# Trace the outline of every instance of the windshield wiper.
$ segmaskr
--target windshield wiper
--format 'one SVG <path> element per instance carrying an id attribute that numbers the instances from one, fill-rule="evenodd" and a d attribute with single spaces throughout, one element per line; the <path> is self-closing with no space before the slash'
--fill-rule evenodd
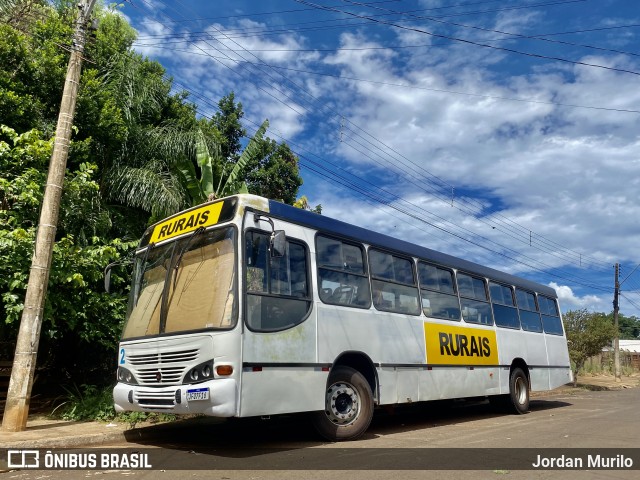
<path id="1" fill-rule="evenodd" d="M 175 289 L 178 277 L 177 273 L 179 269 L 182 259 L 184 255 L 189 249 L 193 243 L 194 239 L 201 233 L 205 231 L 205 227 L 200 227 L 194 231 L 187 240 L 185 245 L 183 249 L 181 250 L 176 262 L 175 261 L 173 276 L 173 288 Z"/>
<path id="2" fill-rule="evenodd" d="M 151 250 L 155 247 L 155 243 L 149 243 L 142 259 L 141 266 L 141 271 L 138 276 L 135 280 L 134 288 L 138 289 L 140 287 L 139 283 L 144 276 L 145 272 L 144 270 Z M 139 295 L 135 295 L 135 302 L 134 306 L 138 306 L 137 305 L 139 299 Z"/>

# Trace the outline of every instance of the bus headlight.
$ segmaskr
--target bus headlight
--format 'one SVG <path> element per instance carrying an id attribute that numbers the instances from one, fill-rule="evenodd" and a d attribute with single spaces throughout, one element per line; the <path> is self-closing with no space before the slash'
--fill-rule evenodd
<path id="1" fill-rule="evenodd" d="M 205 381 L 213 378 L 213 360 L 209 360 L 190 369 L 184 377 L 183 384 L 196 383 Z"/>
<path id="2" fill-rule="evenodd" d="M 118 367 L 117 372 L 117 380 L 120 382 L 133 385 L 133 384 L 137 384 L 137 382 L 135 378 L 131 372 L 127 369 L 123 367 Z"/>

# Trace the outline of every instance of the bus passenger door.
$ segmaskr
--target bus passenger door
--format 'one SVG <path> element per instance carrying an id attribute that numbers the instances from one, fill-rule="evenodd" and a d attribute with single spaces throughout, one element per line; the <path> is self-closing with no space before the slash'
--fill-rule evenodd
<path id="1" fill-rule="evenodd" d="M 246 215 L 243 243 L 243 319 L 244 323 L 243 346 L 243 374 L 242 378 L 240 416 L 266 415 L 315 410 L 322 410 L 324 406 L 324 391 L 327 375 L 317 363 L 316 340 L 316 319 L 312 301 L 313 297 L 310 248 L 313 244 L 313 232 L 299 226 L 260 215 L 256 222 L 256 215 L 251 212 Z M 270 250 L 270 239 L 273 230 L 283 230 L 286 234 L 286 244 L 282 256 L 273 255 Z"/>

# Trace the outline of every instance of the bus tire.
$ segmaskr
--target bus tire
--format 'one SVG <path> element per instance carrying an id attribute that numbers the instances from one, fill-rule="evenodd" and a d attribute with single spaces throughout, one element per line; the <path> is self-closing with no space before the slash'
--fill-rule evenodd
<path id="1" fill-rule="evenodd" d="M 337 441 L 352 440 L 361 436 L 368 428 L 373 416 L 374 405 L 371 387 L 363 375 L 355 369 L 344 366 L 338 366 L 330 373 L 325 392 L 325 411 L 314 412 L 313 421 L 314 427 L 321 436 L 330 441 Z"/>
<path id="2" fill-rule="evenodd" d="M 522 369 L 517 367 L 512 370 L 510 375 L 509 390 L 509 407 L 512 412 L 518 414 L 524 414 L 528 412 L 529 408 L 530 399 L 529 395 L 530 391 L 528 378 L 526 374 Z"/>

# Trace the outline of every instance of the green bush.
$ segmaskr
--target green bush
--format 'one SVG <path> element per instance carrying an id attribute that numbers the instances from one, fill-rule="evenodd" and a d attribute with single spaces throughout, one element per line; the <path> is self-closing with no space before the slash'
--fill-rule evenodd
<path id="1" fill-rule="evenodd" d="M 75 385 L 71 388 L 65 388 L 66 394 L 61 403 L 56 406 L 51 414 L 52 418 L 59 418 L 72 421 L 117 421 L 127 423 L 133 428 L 137 423 L 144 422 L 156 423 L 176 420 L 176 415 L 160 413 L 132 412 L 116 413 L 113 404 L 112 387 L 101 387 L 83 384 L 79 387 Z"/>
<path id="2" fill-rule="evenodd" d="M 67 393 L 65 399 L 52 411 L 52 416 L 66 420 L 80 421 L 91 420 L 107 421 L 112 420 L 117 416 L 113 406 L 112 387 L 104 388 L 101 389 L 94 385 L 75 385 L 71 388 L 65 388 Z"/>

